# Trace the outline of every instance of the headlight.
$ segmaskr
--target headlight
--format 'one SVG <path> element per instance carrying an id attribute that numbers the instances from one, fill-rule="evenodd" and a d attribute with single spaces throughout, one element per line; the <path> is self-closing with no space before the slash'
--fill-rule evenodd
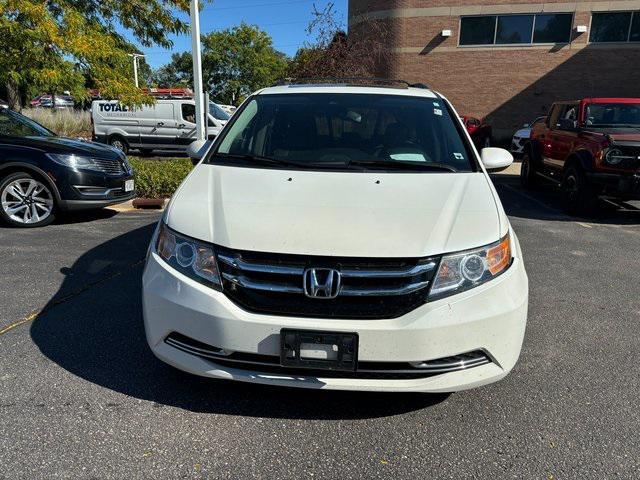
<path id="1" fill-rule="evenodd" d="M 635 160 L 635 156 L 628 156 L 624 155 L 620 149 L 615 148 L 611 148 L 606 152 L 605 156 L 605 160 L 608 164 L 613 165 L 618 165 L 624 161 L 629 159 L 631 160 Z"/>
<path id="2" fill-rule="evenodd" d="M 162 221 L 158 233 L 155 246 L 157 254 L 172 267 L 181 273 L 199 282 L 221 291 L 221 283 L 214 250 L 212 246 L 180 235 L 170 230 Z"/>
<path id="3" fill-rule="evenodd" d="M 477 249 L 444 256 L 441 261 L 430 292 L 430 298 L 440 298 L 459 293 L 484 283 L 496 277 L 505 271 L 511 263 L 511 254 L 509 233 L 503 239 L 493 244 Z"/>
<path id="4" fill-rule="evenodd" d="M 48 158 L 61 165 L 72 168 L 86 169 L 102 171 L 102 169 L 91 157 L 81 156 L 73 154 L 46 154 Z"/>

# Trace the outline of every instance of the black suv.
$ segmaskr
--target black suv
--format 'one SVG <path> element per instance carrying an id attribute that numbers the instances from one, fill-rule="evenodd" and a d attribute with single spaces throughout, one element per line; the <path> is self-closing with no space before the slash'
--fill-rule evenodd
<path id="1" fill-rule="evenodd" d="M 59 211 L 99 208 L 131 199 L 135 196 L 131 167 L 124 154 L 112 147 L 60 137 L 36 122 L 16 112 L 0 107 L 0 218 L 10 225 L 20 227 L 33 227 L 46 225 L 52 222 Z"/>

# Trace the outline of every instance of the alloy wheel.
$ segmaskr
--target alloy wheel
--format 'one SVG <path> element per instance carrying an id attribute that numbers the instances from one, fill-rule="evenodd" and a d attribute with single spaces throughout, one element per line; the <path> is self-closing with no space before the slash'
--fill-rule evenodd
<path id="1" fill-rule="evenodd" d="M 13 181 L 7 185 L 2 192 L 0 200 L 3 211 L 10 219 L 18 223 L 25 224 L 32 224 L 42 222 L 51 216 L 54 204 L 53 197 L 50 190 L 43 183 L 31 178 L 22 178 Z"/>

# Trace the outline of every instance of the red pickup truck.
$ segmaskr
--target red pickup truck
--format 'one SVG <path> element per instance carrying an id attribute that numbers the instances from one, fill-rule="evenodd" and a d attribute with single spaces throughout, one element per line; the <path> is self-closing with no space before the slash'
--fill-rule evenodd
<path id="1" fill-rule="evenodd" d="M 546 121 L 534 126 L 522 160 L 521 181 L 524 186 L 531 187 L 543 179 L 551 180 L 561 186 L 565 196 L 567 209 L 573 213 L 589 214 L 596 208 L 599 197 L 610 197 L 622 200 L 640 199 L 640 98 L 588 98 L 576 101 L 564 101 L 553 104 Z"/>

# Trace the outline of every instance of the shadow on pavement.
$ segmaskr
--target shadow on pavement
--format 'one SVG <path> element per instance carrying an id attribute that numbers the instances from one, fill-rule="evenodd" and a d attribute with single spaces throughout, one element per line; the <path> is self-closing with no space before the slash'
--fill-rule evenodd
<path id="1" fill-rule="evenodd" d="M 54 224 L 70 224 L 91 222 L 97 220 L 110 218 L 117 214 L 118 212 L 112 209 L 106 208 L 102 208 L 98 209 L 93 209 L 84 211 L 70 212 L 64 212 L 58 215 Z"/>
<path id="2" fill-rule="evenodd" d="M 66 276 L 62 286 L 31 326 L 31 337 L 44 355 L 71 373 L 100 386 L 137 398 L 154 402 L 157 407 L 172 406 L 192 411 L 262 417 L 304 419 L 356 419 L 381 417 L 402 414 L 434 405 L 446 399 L 448 395 L 360 393 L 277 388 L 201 378 L 173 369 L 155 358 L 146 344 L 141 309 L 141 277 L 146 248 L 154 228 L 155 222 L 112 239 L 85 253 L 72 266 L 60 269 Z"/>
<path id="3" fill-rule="evenodd" d="M 86 223 L 98 220 L 111 218 L 119 212 L 106 208 L 101 209 L 96 209 L 74 212 L 66 212 L 58 213 L 55 220 L 51 225 L 60 225 L 71 224 Z M 0 222 L 0 228 L 19 229 L 22 227 L 15 227 L 8 225 L 3 222 Z M 37 227 L 46 229 L 48 227 Z"/>
<path id="4" fill-rule="evenodd" d="M 508 175 L 492 174 L 491 178 L 501 199 L 504 209 L 508 216 L 528 219 L 558 221 L 578 221 L 596 224 L 635 225 L 640 224 L 640 202 L 628 202 L 621 205 L 615 205 L 602 200 L 598 209 L 591 217 L 578 217 L 570 215 L 564 211 L 564 203 L 560 189 L 550 184 L 544 184 L 532 190 L 527 190 L 522 187 L 518 176 Z"/>

